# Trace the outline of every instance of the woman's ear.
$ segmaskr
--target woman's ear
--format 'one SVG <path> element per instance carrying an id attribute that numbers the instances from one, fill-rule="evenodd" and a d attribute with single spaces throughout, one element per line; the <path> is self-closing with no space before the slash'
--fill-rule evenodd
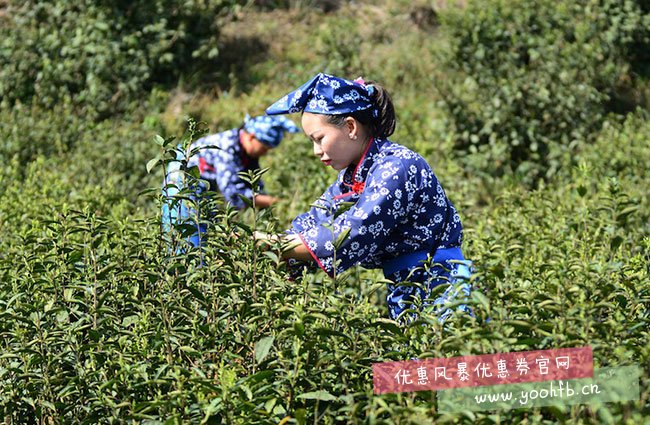
<path id="1" fill-rule="evenodd" d="M 242 136 L 241 138 L 244 143 L 249 144 L 252 138 L 252 134 L 248 132 L 244 131 L 242 132 Z"/>
<path id="2" fill-rule="evenodd" d="M 346 127 L 348 131 L 350 139 L 356 140 L 358 137 L 357 132 L 358 134 L 358 124 L 356 120 L 352 117 L 348 117 L 345 119 Z"/>
<path id="3" fill-rule="evenodd" d="M 252 134 L 245 131 L 242 131 L 240 141 L 241 139 L 241 144 L 243 148 L 246 153 L 250 154 L 251 148 Z"/>

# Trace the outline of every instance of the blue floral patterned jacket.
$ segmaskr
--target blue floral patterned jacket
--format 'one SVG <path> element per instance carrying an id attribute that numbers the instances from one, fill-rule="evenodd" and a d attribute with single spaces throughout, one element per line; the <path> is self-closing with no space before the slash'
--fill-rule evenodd
<path id="1" fill-rule="evenodd" d="M 360 265 L 366 268 L 381 268 L 386 261 L 405 254 L 423 250 L 433 253 L 436 249 L 460 247 L 462 239 L 462 227 L 460 217 L 425 159 L 409 149 L 386 139 L 376 139 L 370 143 L 360 162 L 340 172 L 336 182 L 330 186 L 309 211 L 296 217 L 287 233 L 298 234 L 309 250 L 316 262 L 331 277 L 334 271 L 334 261 L 338 262 L 337 274 L 355 265 Z M 342 232 L 350 232 L 336 250 L 335 243 Z"/>
<path id="2" fill-rule="evenodd" d="M 218 190 L 229 203 L 236 209 L 243 209 L 247 204 L 237 195 L 241 195 L 252 200 L 253 192 L 249 185 L 237 173 L 259 169 L 259 163 L 257 159 L 251 158 L 244 151 L 239 140 L 239 129 L 232 129 L 227 131 L 203 137 L 192 144 L 191 148 L 210 146 L 218 146 L 218 148 L 208 148 L 202 149 L 196 154 L 192 156 L 188 162 L 188 167 L 198 166 L 202 178 L 216 184 L 216 188 L 212 187 L 211 190 Z M 262 192 L 264 187 L 263 182 L 260 181 L 259 192 Z"/>

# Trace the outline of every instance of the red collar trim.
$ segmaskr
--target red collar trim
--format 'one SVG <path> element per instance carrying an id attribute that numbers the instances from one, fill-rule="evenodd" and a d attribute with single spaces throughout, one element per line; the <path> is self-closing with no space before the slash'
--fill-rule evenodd
<path id="1" fill-rule="evenodd" d="M 366 156 L 370 148 L 373 144 L 374 142 L 374 138 L 371 138 L 359 161 L 359 162 L 355 168 L 353 175 L 353 183 L 356 184 L 356 178 L 358 169 L 365 159 Z"/>
<path id="2" fill-rule="evenodd" d="M 353 182 L 351 185 L 344 182 L 344 185 L 349 187 L 352 189 L 348 192 L 338 195 L 334 196 L 334 199 L 339 199 L 356 194 L 361 194 L 365 187 L 365 181 L 356 181 L 357 173 L 358 169 L 365 159 L 368 152 L 374 141 L 372 137 L 369 143 L 362 155 L 362 156 L 353 173 Z"/>
<path id="3" fill-rule="evenodd" d="M 246 152 L 242 143 L 241 135 L 243 130 L 240 130 L 238 134 L 238 141 L 240 148 L 240 157 L 242 161 L 243 166 L 247 168 L 248 168 L 251 160 L 251 158 Z"/>

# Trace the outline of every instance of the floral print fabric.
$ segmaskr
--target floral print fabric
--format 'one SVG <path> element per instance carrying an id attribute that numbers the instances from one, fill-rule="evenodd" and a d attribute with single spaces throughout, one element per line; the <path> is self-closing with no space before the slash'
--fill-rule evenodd
<path id="1" fill-rule="evenodd" d="M 278 117 L 270 116 L 259 116 L 251 119 L 248 115 L 245 118 L 244 129 L 249 133 L 253 134 L 261 142 L 273 148 L 278 146 L 283 138 L 284 132 L 295 133 L 300 131 L 295 123 L 283 116 Z"/>
<path id="2" fill-rule="evenodd" d="M 242 209 L 247 205 L 238 195 L 251 199 L 253 195 L 252 188 L 237 173 L 259 168 L 258 161 L 247 156 L 239 142 L 239 129 L 234 129 L 208 136 L 195 141 L 189 149 L 202 148 L 188 160 L 188 168 L 198 166 L 201 179 L 208 181 L 209 189 L 202 181 L 192 188 L 191 198 L 195 201 L 199 200 L 208 190 L 220 192 L 228 203 L 238 209 Z M 188 242 L 195 247 L 202 245 L 205 239 L 203 235 L 207 230 L 205 223 L 197 222 L 197 218 L 194 210 L 186 205 L 186 201 L 172 202 L 172 197 L 178 194 L 183 185 L 182 175 L 180 169 L 180 157 L 177 161 L 172 162 L 168 165 L 163 187 L 163 193 L 165 200 L 162 206 L 162 220 L 164 232 L 169 232 L 172 223 L 177 225 L 188 223 L 196 227 L 196 232 L 188 238 Z M 202 213 L 200 219 L 211 218 L 212 212 Z M 259 190 L 263 191 L 263 183 L 260 179 Z"/>
<path id="3" fill-rule="evenodd" d="M 246 203 L 238 195 L 252 200 L 253 192 L 249 185 L 238 174 L 245 171 L 259 169 L 259 164 L 258 160 L 248 157 L 241 146 L 239 139 L 239 129 L 231 129 L 231 130 L 216 134 L 207 136 L 196 141 L 192 144 L 191 149 L 202 148 L 198 153 L 191 157 L 188 163 L 188 167 L 198 166 L 202 178 L 216 183 L 217 187 L 211 187 L 210 190 L 218 190 L 223 196 L 227 202 L 237 209 L 242 209 L 246 207 Z M 263 182 L 260 181 L 260 191 L 263 191 Z"/>
<path id="4" fill-rule="evenodd" d="M 411 285 L 387 284 L 387 300 L 390 317 L 396 321 L 406 310 L 418 310 L 418 307 L 431 309 L 438 317 L 442 324 L 454 311 L 448 306 L 451 302 L 461 299 L 466 299 L 470 296 L 471 290 L 470 280 L 473 269 L 471 260 L 458 259 L 438 262 L 434 260 L 431 264 L 423 265 L 414 269 L 408 269 L 402 270 L 389 277 L 393 282 L 402 282 L 406 281 L 419 283 L 423 285 Z M 448 284 L 442 293 L 436 296 L 432 295 L 436 286 Z M 471 309 L 465 304 L 457 305 L 456 310 L 471 313 Z M 407 312 L 404 316 L 405 321 L 414 319 L 414 313 Z"/>
<path id="5" fill-rule="evenodd" d="M 427 162 L 419 155 L 403 146 L 393 143 L 386 139 L 377 139 L 372 141 L 359 164 L 341 171 L 336 182 L 330 186 L 309 211 L 295 218 L 288 233 L 298 234 L 311 253 L 318 265 L 330 276 L 344 271 L 353 266 L 358 265 L 368 268 L 381 268 L 384 263 L 399 256 L 422 250 L 433 253 L 438 249 L 460 247 L 462 240 L 462 226 L 459 216 Z M 389 286 L 388 304 L 391 317 L 396 318 L 407 306 L 407 302 L 422 294 L 413 289 L 405 289 L 399 285 Z M 415 278 L 422 282 L 428 281 L 435 287 L 458 268 L 454 266 L 447 271 L 438 270 L 435 277 L 429 272 L 410 277 L 411 282 Z M 386 277 L 398 283 L 407 279 L 403 272 Z M 341 243 L 339 237 L 343 233 L 349 233 Z M 336 247 L 337 239 L 341 244 Z"/>
<path id="6" fill-rule="evenodd" d="M 371 86 L 367 86 L 361 82 L 351 81 L 323 73 L 319 73 L 300 87 L 280 99 L 265 110 L 268 115 L 286 114 L 304 111 L 305 112 L 323 114 L 346 114 L 371 108 L 373 116 L 378 116 L 378 110 L 370 98 Z"/>

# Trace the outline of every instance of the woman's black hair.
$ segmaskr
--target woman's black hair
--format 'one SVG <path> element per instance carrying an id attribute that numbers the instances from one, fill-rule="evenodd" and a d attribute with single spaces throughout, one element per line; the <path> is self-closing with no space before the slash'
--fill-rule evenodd
<path id="1" fill-rule="evenodd" d="M 381 86 L 373 82 L 367 82 L 366 86 L 372 85 L 374 89 L 370 97 L 379 112 L 379 117 L 374 117 L 372 113 L 373 108 L 369 108 L 349 114 L 333 115 L 328 115 L 327 122 L 340 127 L 343 126 L 347 117 L 352 117 L 368 128 L 371 136 L 374 137 L 386 138 L 393 134 L 396 124 L 396 118 L 393 103 L 388 91 Z"/>

